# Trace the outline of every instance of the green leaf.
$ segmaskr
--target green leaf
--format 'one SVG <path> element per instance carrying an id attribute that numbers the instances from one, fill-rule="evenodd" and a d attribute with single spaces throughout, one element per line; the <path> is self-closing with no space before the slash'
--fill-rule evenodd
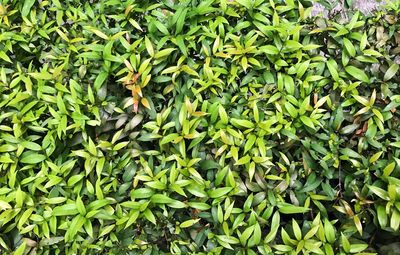
<path id="1" fill-rule="evenodd" d="M 185 19 L 188 11 L 188 9 L 186 8 L 182 10 L 179 15 L 176 23 L 176 27 L 175 34 L 177 34 L 181 33 L 182 30 L 185 23 Z"/>
<path id="2" fill-rule="evenodd" d="M 251 134 L 252 135 L 249 135 L 244 147 L 244 153 L 245 153 L 251 149 L 252 149 L 252 148 L 255 143 L 257 137 L 255 135 Z"/>
<path id="3" fill-rule="evenodd" d="M 144 212 L 143 214 L 147 220 L 148 220 L 154 224 L 155 225 L 157 224 L 156 219 L 154 215 L 150 209 L 148 207 Z"/>
<path id="4" fill-rule="evenodd" d="M 285 75 L 284 78 L 284 82 L 285 88 L 288 93 L 288 94 L 293 95 L 294 95 L 295 91 L 295 86 L 294 81 L 292 77 L 288 75 Z"/>
<path id="5" fill-rule="evenodd" d="M 287 48 L 291 50 L 291 51 L 295 51 L 303 47 L 303 45 L 297 41 L 293 40 L 287 40 L 285 43 Z"/>
<path id="6" fill-rule="evenodd" d="M 350 253 L 358 253 L 358 254 L 368 248 L 370 246 L 367 244 L 351 244 L 350 247 Z"/>
<path id="7" fill-rule="evenodd" d="M 182 35 L 178 35 L 176 38 L 176 44 L 185 56 L 187 56 L 187 50 L 186 46 L 184 42 L 184 37 L 183 39 Z"/>
<path id="8" fill-rule="evenodd" d="M 368 188 L 376 195 L 385 200 L 389 201 L 390 199 L 389 195 L 388 195 L 387 191 L 384 190 L 378 187 L 370 185 L 368 185 Z"/>
<path id="9" fill-rule="evenodd" d="M 105 40 L 109 40 L 109 37 L 103 32 L 96 28 L 88 26 L 87 26 L 84 28 L 90 31 L 101 38 Z"/>
<path id="10" fill-rule="evenodd" d="M 84 204 L 80 196 L 79 195 L 76 199 L 76 206 L 79 213 L 83 216 L 87 215 L 86 214 L 86 209 Z"/>
<path id="11" fill-rule="evenodd" d="M 51 80 L 53 77 L 50 73 L 46 72 L 43 72 L 39 73 L 29 73 L 27 74 L 34 78 L 38 80 Z"/>
<path id="12" fill-rule="evenodd" d="M 87 148 L 90 153 L 94 156 L 97 156 L 97 150 L 95 145 L 91 138 L 89 136 L 88 141 L 88 146 Z"/>
<path id="13" fill-rule="evenodd" d="M 159 21 L 155 21 L 155 20 L 153 21 L 156 27 L 159 31 L 165 35 L 169 35 L 169 32 L 166 26 L 160 22 Z"/>
<path id="14" fill-rule="evenodd" d="M 221 105 L 219 105 L 218 110 L 220 118 L 222 123 L 227 124 L 229 120 L 228 117 L 228 116 L 223 106 Z"/>
<path id="15" fill-rule="evenodd" d="M 352 66 L 347 66 L 345 69 L 347 73 L 348 73 L 352 76 L 358 80 L 362 81 L 366 83 L 370 83 L 370 80 L 363 70 L 360 69 L 356 67 Z"/>
<path id="16" fill-rule="evenodd" d="M 199 162 L 200 167 L 202 170 L 219 169 L 220 167 L 220 165 L 216 162 L 212 160 L 203 160 Z"/>
<path id="17" fill-rule="evenodd" d="M 6 61 L 10 63 L 12 63 L 11 59 L 10 59 L 4 51 L 0 51 L 0 58 L 1 58 Z"/>
<path id="18" fill-rule="evenodd" d="M 393 210 L 392 217 L 391 215 L 390 222 L 390 226 L 394 231 L 398 231 L 400 224 L 400 212 L 397 210 Z"/>
<path id="19" fill-rule="evenodd" d="M 211 207 L 210 205 L 205 203 L 199 202 L 188 202 L 188 205 L 191 207 L 196 209 L 205 211 L 206 210 L 210 209 Z"/>
<path id="20" fill-rule="evenodd" d="M 271 55 L 274 55 L 279 53 L 279 49 L 277 48 L 273 45 L 267 45 L 259 47 L 259 50 L 264 53 Z"/>
<path id="21" fill-rule="evenodd" d="M 243 245 L 241 246 L 246 246 L 246 244 L 248 240 L 252 234 L 254 230 L 254 224 L 253 226 L 247 227 L 240 236 L 239 238 L 240 242 Z"/>
<path id="22" fill-rule="evenodd" d="M 292 225 L 294 234 L 297 240 L 300 241 L 302 238 L 302 233 L 300 228 L 296 220 L 292 219 Z"/>
<path id="23" fill-rule="evenodd" d="M 199 187 L 201 186 L 195 185 L 191 185 L 186 187 L 187 191 L 194 195 L 194 196 L 202 198 L 208 197 L 208 195 L 204 190 L 204 188 Z"/>
<path id="24" fill-rule="evenodd" d="M 154 56 L 155 59 L 164 58 L 162 57 L 168 56 L 174 51 L 177 49 L 173 48 L 167 48 L 165 49 L 164 49 L 156 53 Z"/>
<path id="25" fill-rule="evenodd" d="M 30 150 L 37 151 L 43 150 L 42 149 L 42 148 L 39 144 L 32 142 L 26 141 L 22 141 L 20 144 L 24 147 Z"/>
<path id="26" fill-rule="evenodd" d="M 292 118 L 297 118 L 298 114 L 298 112 L 296 108 L 289 102 L 285 102 L 285 104 L 284 104 L 286 109 Z"/>
<path id="27" fill-rule="evenodd" d="M 273 240 L 274 240 L 279 228 L 280 224 L 280 218 L 279 211 L 276 211 L 272 217 L 270 232 L 267 235 L 265 239 L 266 244 L 267 243 L 269 243 Z"/>
<path id="28" fill-rule="evenodd" d="M 21 11 L 21 15 L 25 17 L 26 16 L 28 15 L 31 9 L 35 2 L 35 0 L 24 0 L 23 3 L 24 3 Z"/>
<path id="29" fill-rule="evenodd" d="M 305 213 L 309 211 L 310 210 L 309 208 L 297 206 L 289 204 L 287 204 L 278 206 L 279 208 L 279 212 L 283 213 L 284 214 L 292 214 Z"/>
<path id="30" fill-rule="evenodd" d="M 175 133 L 171 134 L 170 134 L 166 136 L 162 139 L 161 138 L 160 145 L 166 144 L 171 142 L 177 138 L 181 136 L 180 135 Z"/>
<path id="31" fill-rule="evenodd" d="M 254 124 L 250 121 L 249 120 L 245 120 L 233 118 L 230 119 L 230 120 L 233 126 L 234 125 L 236 127 L 241 128 L 239 127 L 246 128 L 254 128 Z"/>
<path id="32" fill-rule="evenodd" d="M 68 199 L 65 197 L 51 197 L 53 198 L 49 198 L 45 199 L 45 202 L 48 204 L 57 204 L 65 202 Z"/>
<path id="33" fill-rule="evenodd" d="M 21 245 L 18 246 L 18 247 L 13 254 L 14 255 L 23 255 L 26 249 L 26 243 L 24 240 Z"/>
<path id="34" fill-rule="evenodd" d="M 341 149 L 340 151 L 342 154 L 347 156 L 351 158 L 361 158 L 361 155 L 353 150 L 349 148 L 343 148 L 345 149 Z"/>
<path id="35" fill-rule="evenodd" d="M 108 77 L 108 73 L 104 71 L 100 73 L 96 78 L 94 82 L 94 87 L 95 91 L 99 91 L 99 89 L 100 89 L 107 78 Z"/>
<path id="36" fill-rule="evenodd" d="M 372 163 L 378 160 L 383 153 L 383 151 L 382 151 L 375 153 L 369 160 L 370 163 Z"/>
<path id="37" fill-rule="evenodd" d="M 45 160 L 46 158 L 47 157 L 41 154 L 30 152 L 26 152 L 21 155 L 21 157 L 20 162 L 26 164 L 37 164 Z"/>
<path id="38" fill-rule="evenodd" d="M 310 117 L 304 115 L 300 117 L 300 120 L 307 126 L 313 129 L 315 129 L 315 127 Z"/>
<path id="39" fill-rule="evenodd" d="M 373 107 L 372 111 L 379 120 L 379 121 L 383 123 L 384 122 L 384 118 L 381 112 L 378 110 L 374 108 Z"/>
<path id="40" fill-rule="evenodd" d="M 60 216 L 75 215 L 79 213 L 77 207 L 75 203 L 69 203 L 71 204 L 67 204 L 60 206 L 58 206 L 53 209 L 52 215 L 55 216 Z"/>
<path id="41" fill-rule="evenodd" d="M 113 224 L 111 225 L 109 225 L 102 229 L 100 233 L 99 232 L 99 237 L 105 236 L 106 235 L 112 231 L 115 227 L 115 225 Z"/>
<path id="42" fill-rule="evenodd" d="M 324 221 L 324 230 L 327 241 L 332 244 L 336 241 L 336 238 L 335 229 L 329 220 L 325 218 Z"/>
<path id="43" fill-rule="evenodd" d="M 296 77 L 299 78 L 300 78 L 304 75 L 308 68 L 310 64 L 310 60 L 306 60 L 308 61 L 305 61 L 299 64 L 296 69 L 297 69 L 296 72 Z"/>
<path id="44" fill-rule="evenodd" d="M 140 212 L 138 211 L 132 211 L 128 221 L 127 222 L 124 229 L 128 228 L 130 226 L 134 223 L 135 223 L 140 214 Z"/>
<path id="45" fill-rule="evenodd" d="M 154 50 L 153 46 L 151 42 L 148 38 L 149 37 L 145 36 L 145 43 L 146 49 L 148 53 L 151 57 L 154 57 Z"/>
<path id="46" fill-rule="evenodd" d="M 387 226 L 388 220 L 388 215 L 386 213 L 385 207 L 380 205 L 378 205 L 377 208 L 377 215 L 378 221 L 381 227 L 384 228 Z"/>
<path id="47" fill-rule="evenodd" d="M 151 198 L 151 202 L 161 204 L 166 204 L 175 202 L 177 200 L 168 197 L 168 196 L 161 194 L 154 194 Z"/>
<path id="48" fill-rule="evenodd" d="M 257 244 L 258 246 L 261 241 L 262 232 L 259 223 L 256 223 L 254 229 L 253 235 L 251 239 L 248 242 L 249 247 L 256 246 Z"/>
<path id="49" fill-rule="evenodd" d="M 198 222 L 200 221 L 200 217 L 199 219 L 195 219 L 187 220 L 183 222 L 179 225 L 181 229 L 182 228 L 187 228 L 192 226 Z"/>
<path id="50" fill-rule="evenodd" d="M 394 162 L 391 163 L 384 168 L 383 172 L 383 176 L 390 176 L 393 171 L 395 168 L 396 163 Z"/>
<path id="51" fill-rule="evenodd" d="M 82 174 L 77 174 L 79 175 L 74 175 L 69 178 L 67 184 L 67 185 L 72 187 L 72 186 L 76 184 L 83 179 L 84 175 Z"/>
<path id="52" fill-rule="evenodd" d="M 249 0 L 236 0 L 236 2 L 245 7 L 247 8 L 245 9 L 251 9 L 252 7 L 251 1 Z"/>
<path id="53" fill-rule="evenodd" d="M 360 50 L 363 51 L 368 43 L 368 38 L 366 32 L 364 32 L 361 39 L 360 44 Z"/>
<path id="54" fill-rule="evenodd" d="M 335 60 L 331 59 L 329 59 L 326 63 L 329 71 L 332 77 L 335 81 L 338 81 L 339 79 L 339 75 L 337 69 L 337 64 Z"/>
<path id="55" fill-rule="evenodd" d="M 221 188 L 218 188 L 214 190 L 210 190 L 208 193 L 209 197 L 212 198 L 218 198 L 223 196 L 230 192 L 233 188 L 231 187 L 225 187 Z"/>
<path id="56" fill-rule="evenodd" d="M 388 81 L 389 80 L 396 74 L 399 69 L 399 65 L 395 63 L 393 63 L 388 69 L 384 75 L 384 81 Z"/>
<path id="57" fill-rule="evenodd" d="M 351 57 L 355 57 L 356 53 L 355 47 L 354 46 L 350 40 L 346 38 L 343 38 L 344 47 Z"/>
<path id="58" fill-rule="evenodd" d="M 148 188 L 139 188 L 141 189 L 136 189 L 131 192 L 132 197 L 140 199 L 147 198 L 151 197 L 154 193 L 154 191 L 152 189 Z"/>
<path id="59" fill-rule="evenodd" d="M 350 244 L 348 240 L 344 234 L 342 232 L 341 235 L 341 243 L 345 252 L 348 253 L 350 252 Z"/>
<path id="60" fill-rule="evenodd" d="M 235 164 L 236 165 L 243 165 L 249 163 L 251 158 L 249 155 L 246 155 L 244 156 L 238 160 Z"/>
<path id="61" fill-rule="evenodd" d="M 17 150 L 17 146 L 12 144 L 4 144 L 0 146 L 0 153 L 7 152 L 11 152 Z"/>
<path id="62" fill-rule="evenodd" d="M 0 210 L 12 209 L 10 208 L 12 208 L 10 204 L 4 201 L 0 200 Z"/>
<path id="63" fill-rule="evenodd" d="M 85 217 L 81 216 L 82 215 L 79 215 L 75 216 L 70 225 L 65 235 L 65 238 L 67 242 L 74 239 L 74 238 L 78 232 L 83 226 L 86 220 Z"/>

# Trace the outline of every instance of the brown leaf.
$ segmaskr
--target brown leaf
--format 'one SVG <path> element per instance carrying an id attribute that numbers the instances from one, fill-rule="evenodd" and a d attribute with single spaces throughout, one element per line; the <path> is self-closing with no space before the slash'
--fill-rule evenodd
<path id="1" fill-rule="evenodd" d="M 131 80 L 132 83 L 136 83 L 138 79 L 140 76 L 140 74 L 138 73 L 136 74 L 135 74 Z"/>
<path id="2" fill-rule="evenodd" d="M 341 201 L 345 209 L 347 215 L 351 217 L 354 216 L 354 213 L 350 206 L 346 201 L 342 200 Z"/>
<path id="3" fill-rule="evenodd" d="M 138 111 L 138 108 L 139 102 L 135 102 L 133 106 L 132 112 L 133 111 L 135 113 L 139 112 Z"/>
<path id="4" fill-rule="evenodd" d="M 368 121 L 364 122 L 363 128 L 362 129 L 364 134 L 368 129 L 368 122 L 366 122 Z"/>

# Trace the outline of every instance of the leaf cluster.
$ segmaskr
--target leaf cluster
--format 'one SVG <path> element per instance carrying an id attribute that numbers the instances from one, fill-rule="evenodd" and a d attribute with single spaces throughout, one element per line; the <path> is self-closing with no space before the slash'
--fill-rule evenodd
<path id="1" fill-rule="evenodd" d="M 318 17 L 311 17 L 311 2 L 304 0 L 212 0 L 156 1 L 136 0 L 66 1 L 3 0 L 0 4 L 0 252 L 7 254 L 265 254 L 371 254 L 397 252 L 400 229 L 400 137 L 398 108 L 400 104 L 399 73 L 400 34 L 399 1 L 392 1 L 374 16 L 366 17 L 355 11 L 346 24 Z"/>

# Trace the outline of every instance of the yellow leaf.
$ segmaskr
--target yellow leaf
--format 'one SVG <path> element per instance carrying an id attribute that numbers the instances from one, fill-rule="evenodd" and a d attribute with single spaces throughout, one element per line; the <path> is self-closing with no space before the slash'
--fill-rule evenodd
<path id="1" fill-rule="evenodd" d="M 62 39 L 68 42 L 69 42 L 69 40 L 65 33 L 61 31 L 61 30 L 57 28 L 56 31 L 60 36 Z"/>
<path id="2" fill-rule="evenodd" d="M 201 117 L 206 115 L 209 113 L 204 112 L 196 111 L 198 112 L 194 112 L 190 115 L 197 117 Z"/>
<path id="3" fill-rule="evenodd" d="M 129 61 L 125 59 L 124 62 L 129 71 L 133 72 L 134 71 L 132 66 L 130 62 Z"/>
<path id="4" fill-rule="evenodd" d="M 154 51 L 153 46 L 151 42 L 147 36 L 145 36 L 145 43 L 146 49 L 150 56 L 153 57 L 154 55 Z"/>
<path id="5" fill-rule="evenodd" d="M 150 105 L 147 99 L 146 98 L 142 98 L 141 100 L 141 104 L 148 109 L 151 109 Z"/>
<path id="6" fill-rule="evenodd" d="M 241 65 L 244 71 L 246 71 L 248 67 L 248 62 L 246 57 L 242 57 L 241 60 Z"/>
<path id="7" fill-rule="evenodd" d="M 181 223 L 180 226 L 182 228 L 187 228 L 197 223 L 200 219 L 190 219 L 192 220 L 188 220 Z"/>
<path id="8" fill-rule="evenodd" d="M 353 219 L 356 227 L 360 235 L 362 235 L 363 230 L 361 222 L 358 216 L 356 214 Z"/>
<path id="9" fill-rule="evenodd" d="M 88 27 L 87 29 L 101 38 L 107 40 L 109 39 L 107 35 L 99 30 L 94 28 Z"/>

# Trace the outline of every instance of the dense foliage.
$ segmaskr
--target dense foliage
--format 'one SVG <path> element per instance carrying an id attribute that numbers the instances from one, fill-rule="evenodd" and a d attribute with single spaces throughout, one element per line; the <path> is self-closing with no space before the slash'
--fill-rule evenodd
<path id="1" fill-rule="evenodd" d="M 215 0 L 157 1 L 1 0 L 0 10 L 0 252 L 18 254 L 346 254 L 398 254 L 400 233 L 400 146 L 399 119 L 400 9 L 398 0 L 369 18 L 353 12 L 346 24 L 311 16 L 311 4 L 305 0 Z"/>

